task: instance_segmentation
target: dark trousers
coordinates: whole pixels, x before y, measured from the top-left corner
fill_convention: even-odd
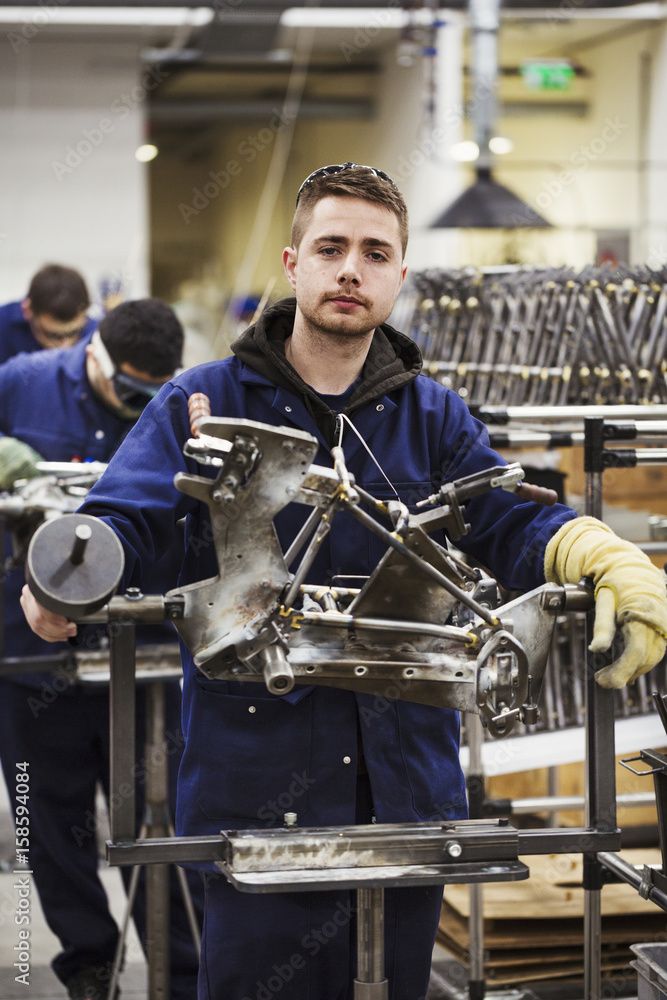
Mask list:
[[[353,980],[356,975],[356,893],[347,891],[335,891],[249,894],[238,891],[218,875],[206,874],[205,918],[197,1000],[353,1000]],[[385,975],[389,978],[389,1000],[426,1000],[433,947],[442,901],[442,886],[385,890]],[[359,778],[356,822],[371,822],[370,789],[366,778]]]
[[[107,687],[73,685],[45,697],[44,691],[0,679],[0,757],[13,809],[18,804],[15,797],[17,777],[26,773],[15,765],[25,761],[29,778],[29,865],[47,923],[59,939],[63,950],[52,962],[53,971],[64,983],[79,967],[112,963],[118,938],[118,928],[109,911],[106,895],[97,873],[98,851],[95,825],[95,783],[100,782],[109,801],[109,700]],[[170,943],[172,1000],[191,1000],[195,997],[198,962],[175,873],[172,869]],[[173,816],[177,770],[183,748],[180,724],[180,685],[171,681],[166,684],[166,737],[171,807]],[[143,810],[143,783],[149,762],[144,760],[145,695],[140,686],[137,692],[137,803],[138,823]],[[145,941],[145,899],[143,872],[133,916],[140,936]],[[194,873],[187,873],[196,909],[201,915],[203,900],[201,881]],[[125,882],[129,881],[130,869],[121,869]]]

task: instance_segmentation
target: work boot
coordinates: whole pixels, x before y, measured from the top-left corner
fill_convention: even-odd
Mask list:
[[[107,1000],[108,996],[110,974],[109,965],[84,967],[78,970],[69,978],[65,984],[70,1000]]]

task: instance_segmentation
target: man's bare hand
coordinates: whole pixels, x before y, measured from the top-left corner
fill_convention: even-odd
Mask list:
[[[50,642],[65,641],[77,635],[77,628],[76,623],[70,621],[63,616],[49,611],[39,604],[27,585],[24,585],[21,596],[20,601],[26,619],[32,630],[43,639]]]

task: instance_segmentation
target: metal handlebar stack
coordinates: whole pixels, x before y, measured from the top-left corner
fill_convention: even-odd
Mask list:
[[[667,270],[589,267],[577,272],[567,268],[519,268],[503,271],[429,270],[415,274],[399,305],[403,325],[423,350],[426,372],[461,395],[470,405],[531,405],[667,403]]]

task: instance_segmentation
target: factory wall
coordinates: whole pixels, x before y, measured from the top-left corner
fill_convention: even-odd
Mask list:
[[[102,282],[123,283],[128,297],[145,294],[148,288],[147,202],[145,169],[133,155],[143,137],[144,100],[154,85],[154,77],[141,71],[138,41],[50,41],[37,27],[34,37],[4,37],[0,62],[0,302],[23,296],[30,277],[42,264],[53,261],[80,268],[94,297]]]
[[[257,254],[250,292],[260,296],[273,281],[274,295],[290,293],[280,265],[280,251],[288,242],[296,189],[306,175],[319,165],[349,160],[379,165],[395,177],[404,192],[411,211],[412,233],[408,256],[410,267],[419,268],[454,261],[458,235],[428,230],[429,223],[460,190],[462,170],[447,158],[447,149],[461,138],[462,19],[454,13],[439,34],[440,59],[434,84],[437,105],[442,111],[443,126],[427,112],[424,95],[425,65],[419,60],[411,67],[397,66],[394,49],[388,50],[368,95],[376,100],[376,115],[371,119],[299,119],[294,131],[282,187],[271,219],[266,221],[266,239]],[[277,108],[269,120],[230,124],[212,141],[163,151],[152,166],[152,196],[154,283],[155,293],[175,298],[192,296],[209,306],[220,305],[234,284],[236,272],[247,248],[254,213],[270,170],[276,169],[273,158],[276,142],[285,140],[286,125]],[[444,110],[456,111],[446,127]]]

